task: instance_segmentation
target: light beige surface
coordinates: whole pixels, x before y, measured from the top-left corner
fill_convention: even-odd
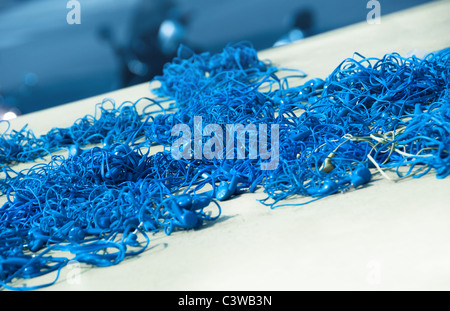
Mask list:
[[[151,237],[150,249],[138,257],[128,259],[114,267],[92,269],[84,266],[78,279],[73,279],[73,270],[63,270],[59,281],[47,290],[419,290],[450,290],[450,178],[438,181],[432,174],[416,180],[408,179],[391,183],[376,173],[374,182],[362,189],[332,196],[304,206],[289,206],[271,210],[255,201],[265,197],[262,193],[246,194],[221,204],[223,213],[219,220],[200,229],[178,232],[169,236],[159,233]],[[259,57],[271,59],[276,65],[304,70],[310,77],[325,77],[344,59],[357,52],[367,56],[379,57],[390,52],[406,53],[416,48],[431,51],[450,46],[450,1],[440,1],[388,16],[382,16],[380,25],[359,24],[310,38],[298,43],[261,52]],[[148,83],[21,117],[12,123],[15,129],[27,123],[37,133],[43,133],[55,126],[70,126],[76,118],[94,112],[94,105],[105,97],[111,97],[119,103],[125,100],[134,101],[143,96],[150,96]],[[49,281],[47,277],[26,282],[30,285]]]

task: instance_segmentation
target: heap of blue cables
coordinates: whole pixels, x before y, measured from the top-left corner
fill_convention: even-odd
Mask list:
[[[344,61],[324,80],[316,78],[297,83],[307,75],[299,70],[280,68],[260,59],[251,44],[242,42],[226,46],[222,52],[197,54],[185,47],[180,47],[178,56],[164,66],[163,74],[152,81],[154,96],[116,105],[113,100],[106,99],[98,105],[96,115],[87,115],[66,128],[55,128],[38,137],[27,127],[17,130],[7,129],[0,137],[1,193],[7,200],[0,209],[0,287],[17,290],[29,290],[51,285],[57,280],[61,269],[71,261],[102,267],[118,264],[126,257],[140,254],[148,248],[151,233],[197,228],[221,216],[220,202],[236,195],[261,189],[267,196],[259,202],[270,207],[305,204],[289,199],[303,197],[309,202],[363,186],[372,180],[372,172],[395,171],[397,178],[411,177],[418,178],[432,171],[438,179],[450,175],[450,48],[429,54],[424,58],[406,57],[393,53],[380,58],[366,58],[358,54]],[[18,280],[38,277],[49,273],[56,274],[52,282],[36,286],[17,287],[12,284]],[[224,137],[231,127],[244,129],[242,137]],[[27,169],[16,170],[16,163],[31,163]]]

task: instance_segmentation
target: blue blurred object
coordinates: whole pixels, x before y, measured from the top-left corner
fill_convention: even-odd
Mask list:
[[[366,3],[356,0],[341,2],[326,0],[277,1],[261,0],[192,0],[188,1],[176,0],[79,0],[81,11],[81,23],[69,25],[65,19],[70,10],[66,6],[68,1],[58,0],[0,0],[0,119],[5,119],[88,97],[150,80],[154,76],[160,74],[163,64],[173,58],[180,43],[187,45],[197,52],[207,51],[218,52],[230,41],[250,40],[257,50],[290,43],[326,31],[364,20],[367,14]],[[382,4],[382,15],[426,2],[431,0],[393,0]]]
[[[156,36],[160,25],[170,7],[167,1],[160,0],[156,1],[132,0],[128,1],[106,0],[97,0],[81,1],[81,25],[69,25],[65,19],[69,11],[66,7],[66,1],[56,0],[35,0],[33,1],[14,1],[0,12],[0,92],[3,106],[15,108],[18,112],[27,113],[84,98],[147,80],[160,70],[164,60],[156,45]]]

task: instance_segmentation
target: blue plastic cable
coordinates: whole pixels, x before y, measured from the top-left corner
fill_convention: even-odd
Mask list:
[[[126,102],[117,106],[112,99],[106,99],[96,107],[96,113],[76,120],[70,127],[53,129],[38,138],[27,126],[18,131],[8,128],[0,135],[1,191],[7,201],[0,209],[0,285],[7,289],[28,290],[50,285],[55,282],[30,287],[15,287],[14,281],[54,273],[57,280],[61,269],[73,260],[94,266],[118,265],[126,256],[134,256],[146,250],[150,242],[149,233],[194,229],[221,216],[220,202],[260,187],[267,197],[260,202],[271,207],[306,204],[340,192],[359,188],[370,182],[374,170],[394,170],[400,178],[410,176],[418,178],[432,171],[440,178],[450,175],[450,93],[449,88],[450,48],[429,55],[423,59],[414,57],[406,58],[394,53],[379,58],[366,58],[358,54],[342,62],[325,80],[314,78],[300,84],[294,82],[307,77],[303,71],[275,67],[268,61],[261,61],[250,43],[229,44],[222,52],[196,54],[182,45],[173,61],[164,65],[163,74],[152,81],[161,86],[152,90],[157,98],[143,98],[134,103]],[[174,158],[172,147],[181,140],[181,131],[172,132],[178,126],[191,134],[178,150],[188,157]],[[241,137],[224,138],[230,126],[240,125],[249,131]],[[19,162],[32,162],[39,158],[47,159],[51,159],[18,172],[14,165]],[[288,199],[306,196],[306,203],[291,203]],[[265,150],[254,149],[255,137],[258,146],[266,142]],[[67,157],[54,153],[67,148]],[[276,156],[275,166],[263,169]],[[163,151],[153,152],[155,145],[163,145]],[[287,70],[283,78],[277,74]]]

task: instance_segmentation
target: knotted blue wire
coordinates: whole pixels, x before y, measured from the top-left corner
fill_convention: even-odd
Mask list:
[[[358,54],[342,62],[326,80],[313,79],[294,87],[291,80],[306,77],[303,71],[281,79],[275,74],[282,69],[260,59],[250,43],[229,44],[218,54],[196,54],[182,46],[176,58],[164,66],[163,75],[153,80],[161,85],[155,92],[157,99],[144,98],[135,103],[126,102],[117,107],[112,100],[106,99],[98,107],[99,114],[78,119],[69,128],[55,128],[38,138],[26,127],[19,131],[7,130],[0,136],[0,161],[4,177],[1,181],[2,191],[8,201],[0,208],[0,285],[13,289],[31,289],[40,287],[15,287],[10,284],[19,278],[30,278],[57,271],[56,280],[61,269],[72,259],[96,266],[107,266],[119,263],[127,256],[133,256],[144,251],[150,243],[149,233],[163,231],[170,235],[174,230],[195,228],[220,216],[220,205],[216,202],[261,186],[267,197],[260,202],[273,207],[290,204],[281,201],[297,196],[304,196],[316,200],[350,188],[356,188],[370,181],[370,167],[394,168],[400,177],[410,176],[419,177],[434,169],[438,178],[444,178],[450,173],[449,138],[449,62],[450,48],[431,54],[424,59],[414,57],[404,58],[394,52],[381,58],[365,58]],[[225,131],[227,124],[260,125],[275,124],[279,126],[279,165],[273,170],[261,170],[262,158],[174,159],[169,149],[177,137],[171,136],[171,129],[177,124],[186,124],[193,130],[195,116],[202,116],[203,126],[214,123]],[[42,158],[64,148],[70,148],[68,157],[53,155],[48,163],[37,164],[28,169],[15,172],[13,164]],[[250,154],[250,137],[246,137],[245,154]],[[213,217],[208,211],[211,204],[219,209]],[[166,148],[156,153],[151,151],[156,144]],[[136,107],[143,101],[149,101],[141,111]],[[48,255],[69,252],[73,257]],[[202,136],[202,144],[209,140]]]

